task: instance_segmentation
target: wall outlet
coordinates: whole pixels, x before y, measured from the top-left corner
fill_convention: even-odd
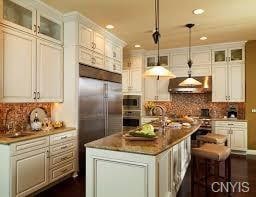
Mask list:
[[[252,108],[252,113],[256,113],[256,108],[254,108],[253,110]]]

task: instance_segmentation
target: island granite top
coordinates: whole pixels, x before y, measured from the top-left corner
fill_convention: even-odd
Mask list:
[[[166,127],[166,134],[162,135],[157,132],[158,137],[159,138],[154,141],[131,141],[125,140],[122,136],[122,132],[108,136],[104,138],[85,144],[86,149],[87,148],[92,148],[109,150],[116,151],[126,152],[139,154],[152,155],[154,156],[159,154],[164,151],[174,146],[185,139],[190,136],[200,128],[201,122],[198,122],[198,124],[194,125],[190,128],[173,129],[173,128]]]

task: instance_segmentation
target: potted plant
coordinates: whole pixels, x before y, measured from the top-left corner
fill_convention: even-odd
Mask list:
[[[152,110],[156,105],[154,102],[150,101],[146,102],[145,102],[144,106],[145,110],[147,116],[152,116]]]

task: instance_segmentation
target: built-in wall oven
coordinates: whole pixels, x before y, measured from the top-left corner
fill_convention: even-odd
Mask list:
[[[140,126],[141,124],[141,111],[124,111],[123,114],[123,130],[126,131],[133,129]]]
[[[141,110],[141,95],[124,95],[123,98],[123,109],[126,110]]]

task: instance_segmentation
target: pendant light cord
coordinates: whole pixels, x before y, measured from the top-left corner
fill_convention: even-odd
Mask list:
[[[189,61],[193,61],[191,59],[191,28],[189,28]]]

